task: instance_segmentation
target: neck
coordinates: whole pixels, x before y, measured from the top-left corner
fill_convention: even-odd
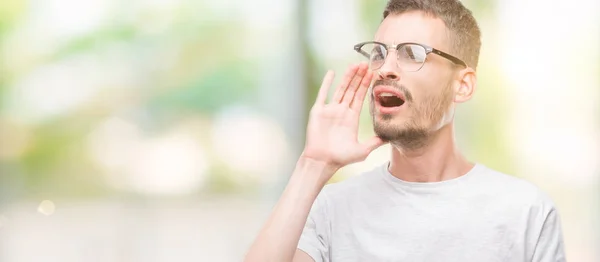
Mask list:
[[[437,182],[452,179],[466,174],[474,166],[460,152],[457,147],[454,138],[453,124],[448,124],[429,137],[422,147],[408,150],[392,143],[392,153],[389,170],[392,175],[402,180],[410,182]]]

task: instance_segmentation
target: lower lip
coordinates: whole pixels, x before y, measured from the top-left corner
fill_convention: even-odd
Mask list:
[[[405,104],[395,107],[383,107],[381,104],[377,103],[376,104],[377,110],[382,114],[393,114],[403,110],[402,109],[405,107]]]

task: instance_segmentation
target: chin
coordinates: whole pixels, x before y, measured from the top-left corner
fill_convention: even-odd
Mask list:
[[[385,141],[409,150],[415,149],[421,147],[427,141],[430,136],[430,132],[426,128],[412,127],[408,125],[404,124],[400,125],[395,124],[393,125],[388,125],[384,124],[382,125],[376,125],[374,129],[376,135]]]
[[[398,114],[382,114],[378,113],[373,116],[373,126],[375,134],[383,140],[405,149],[409,150],[413,150],[424,146],[432,135],[437,132],[436,127],[437,125],[433,125],[428,121],[420,121]]]
[[[404,133],[408,130],[413,129],[414,124],[410,124],[408,120],[399,117],[395,115],[385,114],[376,114],[373,119],[373,124],[374,130],[377,135],[385,140],[394,140],[394,138]]]

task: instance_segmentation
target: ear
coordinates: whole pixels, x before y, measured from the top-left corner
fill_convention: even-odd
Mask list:
[[[457,81],[458,79],[458,85],[455,86],[455,93],[454,102],[458,103],[462,103],[470,100],[474,93],[477,85],[477,79],[476,72],[471,68],[468,67],[458,72]]]

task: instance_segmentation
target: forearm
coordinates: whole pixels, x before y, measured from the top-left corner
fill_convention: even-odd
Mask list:
[[[246,261],[291,261],[296,251],[297,245],[311,208],[317,196],[323,187],[327,180],[335,171],[335,169],[321,162],[304,158],[300,158],[292,175],[281,197],[275,206],[269,218],[251,247],[246,257]]]

